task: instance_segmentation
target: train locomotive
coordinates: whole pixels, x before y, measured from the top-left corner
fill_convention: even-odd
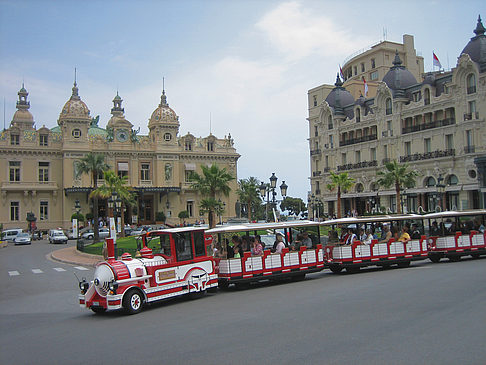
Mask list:
[[[80,291],[79,302],[81,307],[90,309],[97,314],[109,310],[125,309],[130,315],[140,312],[144,304],[187,294],[193,297],[202,296],[207,290],[217,287],[218,283],[213,257],[206,255],[206,246],[203,228],[181,229],[175,228],[157,232],[148,238],[160,240],[161,252],[154,255],[153,251],[146,246],[147,235],[143,241],[143,247],[140,251],[140,257],[132,257],[129,253],[124,253],[119,261],[115,259],[113,238],[106,239],[108,254],[108,259],[98,264],[95,270],[93,281],[87,282],[84,278],[79,284]]]

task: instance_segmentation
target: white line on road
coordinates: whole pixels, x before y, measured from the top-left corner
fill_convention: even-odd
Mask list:
[[[32,269],[32,271],[34,274],[38,274],[43,273],[43,271],[39,269]]]
[[[17,271],[9,271],[9,275],[12,276],[17,276],[21,274]]]
[[[52,269],[54,269],[54,270],[58,272],[62,272],[67,271],[63,268],[57,267]]]
[[[89,270],[90,269],[81,266],[77,266],[73,268],[83,271]]]

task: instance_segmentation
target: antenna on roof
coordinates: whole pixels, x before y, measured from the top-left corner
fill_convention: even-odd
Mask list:
[[[77,79],[77,70],[75,66],[74,75],[74,82],[76,85]]]
[[[165,77],[163,77],[163,91],[165,91]]]
[[[210,136],[212,133],[212,126],[211,111],[209,114],[209,122],[210,132]]]
[[[4,108],[3,112],[4,126],[3,130],[5,131],[6,129],[6,124],[5,109],[5,96],[4,98]]]
[[[386,41],[387,37],[387,31],[386,27],[383,27],[383,40]]]

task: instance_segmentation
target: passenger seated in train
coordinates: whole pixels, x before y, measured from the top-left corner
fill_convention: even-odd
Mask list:
[[[365,232],[365,236],[363,240],[361,240],[363,244],[364,244],[368,245],[372,243],[373,237],[373,235],[371,229],[367,229]]]
[[[441,235],[441,232],[438,226],[437,221],[433,221],[430,230],[430,235],[433,236],[437,236]]]
[[[336,230],[332,229],[329,233],[329,243],[337,243],[339,240],[338,234]]]
[[[402,228],[402,231],[400,237],[399,236],[398,241],[405,243],[408,243],[406,242],[410,241],[410,236],[408,232],[408,228],[405,224]]]
[[[397,226],[392,226],[391,228],[392,238],[395,240],[393,241],[398,241],[400,237],[399,232],[399,230]]]
[[[411,231],[412,231],[411,235],[411,239],[420,239],[422,234],[418,227],[418,226],[415,222],[414,224],[413,222]]]
[[[259,256],[263,255],[263,248],[261,244],[255,237],[251,236],[250,238],[250,242],[252,246],[251,251],[252,256]]]
[[[352,228],[349,228],[348,231],[348,235],[347,239],[345,243],[347,245],[351,245],[356,239],[357,241],[357,237]]]
[[[243,254],[243,252],[247,252],[250,251],[251,248],[249,240],[249,236],[245,236],[247,235],[243,236],[242,235],[240,242],[240,253]]]
[[[482,233],[484,233],[485,230],[485,226],[478,220],[480,219],[476,219],[474,222],[474,230],[478,231]]]
[[[262,242],[261,237],[260,235],[255,235],[255,240],[262,245],[262,250],[265,250],[265,244],[266,243]]]
[[[389,226],[386,224],[384,224],[382,228],[382,232],[379,243],[387,243],[392,237],[392,233],[390,230]]]
[[[306,231],[305,230],[302,234],[302,246],[305,246],[310,249],[313,247],[312,239],[309,237],[309,233]]]
[[[290,249],[293,251],[298,251],[302,245],[303,235],[299,233],[296,237],[296,240],[290,244]]]
[[[234,249],[234,253],[233,258],[241,258],[240,251],[239,253],[240,246],[234,246],[233,251]]]
[[[364,241],[366,240],[367,236],[367,235],[364,228],[362,226],[359,230],[359,232],[358,239],[363,242]]]
[[[285,244],[283,241],[283,235],[279,233],[277,233],[276,238],[276,240],[273,247],[273,252],[281,254],[283,249],[284,247],[285,249]]]
[[[233,235],[231,241],[232,242],[228,244],[227,254],[227,258],[234,258],[234,249],[237,245],[239,248],[241,240],[239,236],[237,235]]]

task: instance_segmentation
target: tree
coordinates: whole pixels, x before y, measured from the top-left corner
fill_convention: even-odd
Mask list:
[[[246,204],[246,210],[248,219],[251,223],[252,219],[252,214],[256,207],[261,204],[259,189],[260,182],[254,177],[250,177],[247,179],[240,179],[238,182],[238,189],[237,194],[242,204]]]
[[[134,206],[136,202],[134,195],[129,189],[126,185],[127,183],[127,176],[119,177],[113,170],[109,170],[104,172],[104,184],[91,192],[90,197],[97,198],[102,198],[106,199],[111,197],[113,192],[116,192],[118,196],[121,200],[121,226],[124,227],[124,216],[123,211],[125,206]],[[124,229],[122,228],[121,236],[125,235],[124,234]]]
[[[300,198],[285,197],[281,204],[280,203],[280,208],[282,211],[287,210],[293,215],[299,215],[300,213],[304,213],[307,209],[306,205],[302,199]]]
[[[401,189],[406,188],[410,188],[415,186],[415,181],[417,176],[419,176],[419,172],[415,170],[410,170],[410,167],[408,163],[399,164],[395,159],[391,161],[386,163],[384,171],[377,171],[377,183],[385,188],[389,188],[394,185],[396,193],[397,211],[400,215],[401,211],[400,196]]]
[[[215,227],[215,203],[217,194],[221,194],[228,196],[231,189],[229,185],[230,180],[231,181],[235,179],[231,174],[227,172],[226,168],[220,168],[214,163],[210,168],[201,164],[202,176],[194,172],[191,177],[192,182],[191,187],[199,192],[203,197],[212,199],[208,201],[204,208],[200,206],[201,209],[206,210],[207,208],[209,227],[211,228]]]
[[[98,175],[109,169],[109,166],[105,163],[103,154],[98,154],[90,152],[76,164],[76,178],[79,178],[82,174],[86,174],[90,175],[91,179],[91,187],[96,190],[97,186]],[[94,197],[93,200],[94,240],[95,238],[96,242],[99,238],[98,211],[98,197]]]
[[[337,188],[337,218],[341,218],[342,214],[341,213],[341,193],[350,189],[354,184],[354,179],[348,176],[348,173],[346,172],[338,174],[330,171],[330,175],[331,183],[327,184],[327,189],[331,191]]]
[[[189,218],[189,214],[188,211],[184,210],[179,212],[178,217],[180,220],[182,224],[183,220]]]

